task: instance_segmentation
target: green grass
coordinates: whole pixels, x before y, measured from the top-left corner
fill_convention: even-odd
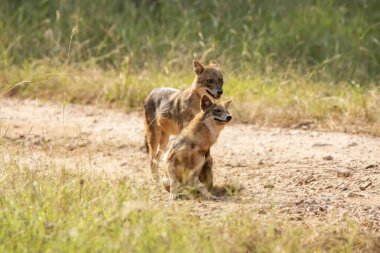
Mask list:
[[[133,71],[149,70],[174,72],[186,69],[191,59],[217,59],[235,73],[265,73],[270,75],[275,71],[287,71],[289,68],[302,74],[309,73],[317,80],[350,81],[354,80],[359,83],[378,83],[380,74],[380,2],[376,0],[355,1],[335,0],[242,0],[231,1],[197,0],[192,1],[180,0],[149,0],[109,1],[105,0],[59,1],[33,0],[26,1],[4,0],[0,7],[0,69],[12,65],[20,65],[37,60],[55,59],[62,62],[66,62],[68,45],[73,27],[79,28],[73,41],[71,61],[86,64],[98,64],[105,68],[120,68],[127,60]]]
[[[241,212],[222,218],[202,218],[192,215],[187,205],[169,205],[166,199],[152,202],[150,199],[155,189],[147,184],[141,185],[125,179],[110,179],[100,175],[90,175],[83,173],[70,172],[52,163],[47,164],[41,160],[36,160],[30,168],[11,154],[6,160],[3,148],[0,166],[1,179],[0,184],[0,252],[248,252],[347,252],[360,251],[373,252],[379,246],[374,235],[358,231],[358,226],[354,223],[345,221],[336,226],[322,226],[315,228],[294,227],[289,224],[273,221],[265,222],[255,221],[250,213]]]

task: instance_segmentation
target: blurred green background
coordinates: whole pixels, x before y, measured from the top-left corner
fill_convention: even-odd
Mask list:
[[[0,6],[0,69],[12,65],[21,65],[43,59],[55,65],[66,62],[69,43],[73,28],[77,26],[78,32],[73,38],[70,56],[70,64],[95,64],[105,68],[120,68],[127,62],[131,71],[151,70],[167,72],[174,72],[189,68],[189,64],[194,57],[201,60],[217,59],[233,73],[243,75],[249,75],[257,73],[266,74],[291,70],[301,74],[309,73],[318,80],[341,81],[353,81],[363,83],[377,83],[380,76],[380,0],[349,1],[345,0],[240,0],[228,1],[206,0],[128,0],[83,0],[79,1],[67,0],[56,1],[44,0],[2,0]]]

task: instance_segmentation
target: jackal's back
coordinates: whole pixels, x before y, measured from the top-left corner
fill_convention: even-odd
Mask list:
[[[145,118],[148,123],[153,121],[157,115],[156,115],[158,111],[162,114],[168,114],[168,112],[166,112],[172,108],[173,108],[173,104],[174,102],[173,98],[177,95],[179,95],[180,91],[176,89],[172,88],[157,88],[152,91],[146,99],[144,105]]]

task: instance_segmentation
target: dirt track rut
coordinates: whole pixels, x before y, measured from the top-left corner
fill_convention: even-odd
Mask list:
[[[236,124],[232,123],[223,130],[212,152],[215,162],[215,182],[220,183],[227,181],[237,182],[244,187],[241,193],[218,202],[194,200],[178,201],[177,205],[188,205],[193,214],[205,217],[210,217],[248,211],[259,220],[272,219],[289,220],[293,222],[310,226],[339,223],[347,217],[357,220],[363,229],[380,230],[380,138],[331,132],[321,132],[297,129],[277,129],[259,128],[253,125]],[[49,161],[66,166],[79,173],[84,170],[114,178],[129,178],[142,183],[151,182],[147,163],[147,155],[142,148],[143,140],[143,120],[139,113],[126,114],[119,111],[103,109],[92,106],[68,105],[64,107],[60,104],[27,100],[3,99],[0,102],[0,133],[4,141],[3,156],[7,159],[10,153],[17,153],[16,159],[38,168],[39,160]],[[161,201],[168,201],[161,196]]]

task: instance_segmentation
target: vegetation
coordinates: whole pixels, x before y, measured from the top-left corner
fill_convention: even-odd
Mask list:
[[[207,221],[190,214],[185,204],[171,208],[165,208],[166,199],[154,204],[149,199],[154,189],[146,185],[135,184],[128,180],[114,180],[100,176],[91,176],[85,173],[78,175],[72,174],[63,167],[40,160],[30,167],[10,153],[10,160],[3,156],[0,163],[1,177],[0,186],[1,190],[0,201],[0,252],[181,252],[316,252],[329,251],[334,252],[371,251],[375,252],[378,246],[375,235],[359,232],[357,225],[351,222],[344,222],[336,226],[323,226],[313,229],[299,228],[291,228],[289,224],[276,222],[266,225],[252,219],[248,213],[241,213],[227,217]],[[2,154],[6,153],[2,146]]]
[[[138,72],[144,69],[172,72],[187,69],[190,61],[194,58],[205,60],[210,58],[217,59],[229,70],[242,74],[262,72],[271,75],[273,71],[292,69],[315,76],[319,80],[324,77],[336,81],[343,80],[361,82],[379,81],[380,65],[380,2],[375,0],[355,1],[333,0],[282,1],[278,0],[239,0],[231,2],[208,1],[160,0],[126,1],[86,0],[78,2],[74,1],[7,1],[1,5],[0,32],[1,68],[17,63],[21,65],[37,59],[65,62],[71,31],[76,26],[79,32],[74,39],[71,50],[71,62],[80,64],[93,63],[120,68],[127,61],[130,67]]]
[[[234,99],[234,105],[231,109],[234,115],[235,122],[253,123],[264,126],[305,127],[343,131],[367,133],[380,136],[380,96],[379,87],[373,86],[362,86],[354,82],[349,84],[312,81],[307,77],[289,73],[284,75],[269,77],[259,75],[242,77],[234,76],[226,72],[225,99],[230,98]],[[13,67],[6,70],[0,70],[0,76],[12,84],[0,88],[0,94],[16,95],[25,98],[52,99],[56,101],[86,104],[90,103],[106,105],[127,110],[141,110],[144,99],[153,88],[163,86],[171,86],[183,89],[187,88],[192,81],[194,75],[189,61],[188,74],[176,73],[169,74],[142,72],[138,74],[131,74],[126,67],[119,71],[107,70],[96,67],[84,69],[80,68],[68,67],[68,75],[65,67],[53,67],[37,64],[24,65],[24,69]],[[20,82],[19,76],[26,78]]]
[[[230,1],[198,0],[136,0],[122,1],[92,0],[70,1],[28,0],[2,0],[0,6],[0,98],[7,96],[55,100],[64,103],[98,104],[130,110],[140,110],[144,99],[154,87],[169,86],[185,89],[193,79],[191,61],[195,58],[205,63],[211,59],[219,61],[225,73],[225,98],[234,98],[234,118],[238,121],[266,126],[309,127],[360,132],[380,135],[380,0],[349,1],[341,0],[240,0]],[[175,209],[165,208],[167,201],[160,201],[153,206],[150,198],[154,189],[125,180],[113,180],[100,175],[72,174],[64,166],[35,160],[36,168],[22,162],[18,154],[7,151],[0,138],[0,252],[7,252],[197,252],[331,252],[376,251],[379,246],[374,235],[359,231],[357,224],[349,221],[335,226],[322,225],[317,228],[292,227],[290,223],[273,221],[263,225],[245,213],[241,213],[207,222],[190,214],[186,206],[179,206]]]
[[[112,105],[122,105],[128,110],[140,108],[144,99],[152,88],[167,85],[185,89],[192,80],[191,61],[194,57],[204,62],[215,58],[221,63],[226,75],[226,96],[234,98],[236,118],[240,121],[269,126],[296,126],[307,122],[323,128],[364,132],[378,135],[380,131],[379,100],[380,46],[379,42],[380,30],[380,3],[375,0],[349,2],[336,0],[311,1],[257,1],[241,0],[230,2],[208,1],[156,0],[134,1],[35,1],[5,1],[0,7],[0,95],[15,95],[32,98],[59,98],[68,102],[91,103],[105,102]]]

